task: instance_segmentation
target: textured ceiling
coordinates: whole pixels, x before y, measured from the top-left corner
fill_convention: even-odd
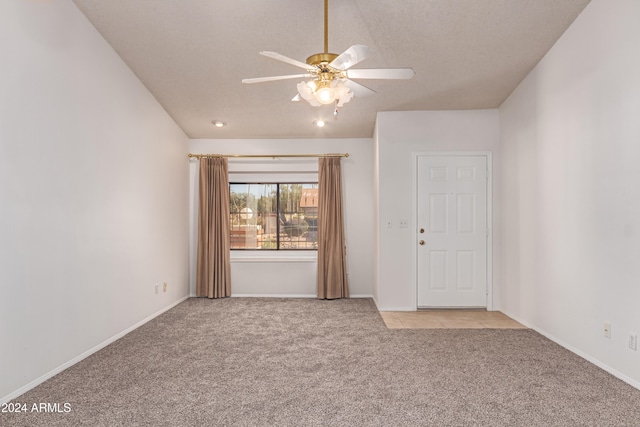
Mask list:
[[[375,50],[376,54],[353,68],[412,67],[417,75],[411,80],[368,80],[359,82],[377,91],[375,96],[353,99],[343,107],[335,120],[332,106],[313,107],[304,102],[292,102],[298,80],[287,80],[248,85],[240,82],[244,78],[301,73],[301,69],[258,55],[259,50],[273,51],[304,62],[308,56],[323,51],[323,0],[73,0],[79,8],[190,138],[257,138],[372,137],[377,111],[478,109],[498,107],[562,34],[589,2],[584,0],[329,0],[329,51],[339,54],[353,44],[364,44]],[[320,130],[311,124],[315,119],[325,119],[329,124]],[[223,129],[211,125],[213,118],[227,122]]]

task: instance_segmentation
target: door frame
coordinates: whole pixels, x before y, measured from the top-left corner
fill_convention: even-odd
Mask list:
[[[492,151],[427,151],[425,152],[412,152],[412,213],[412,228],[414,232],[412,243],[414,246],[412,253],[412,265],[413,267],[412,276],[414,287],[412,307],[418,311],[418,257],[417,232],[418,226],[417,222],[418,216],[418,157],[442,157],[465,156],[482,156],[486,157],[487,165],[487,273],[487,311],[494,311],[493,296],[493,219],[492,210],[493,193]]]

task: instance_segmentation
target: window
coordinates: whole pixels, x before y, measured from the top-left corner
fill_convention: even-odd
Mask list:
[[[230,206],[231,250],[317,250],[318,183],[230,183]]]

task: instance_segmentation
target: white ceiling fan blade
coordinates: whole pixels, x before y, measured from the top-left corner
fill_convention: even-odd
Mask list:
[[[331,62],[329,65],[334,68],[341,70],[345,70],[364,60],[373,55],[374,51],[368,47],[363,45],[353,45],[346,50]]]
[[[347,71],[348,78],[357,79],[411,79],[416,73],[410,68],[396,68],[394,69],[352,69]]]
[[[365,97],[370,96],[376,94],[376,92],[369,88],[354,81],[347,79],[346,83],[349,88],[354,94],[357,97]]]
[[[267,51],[261,51],[260,54],[279,61],[283,62],[305,69],[309,70],[315,68],[305,63],[285,56],[275,52]]]
[[[268,77],[252,78],[243,79],[241,83],[257,83],[264,82],[281,80],[299,78],[308,78],[312,76],[309,74],[298,74],[296,75],[273,76]]]

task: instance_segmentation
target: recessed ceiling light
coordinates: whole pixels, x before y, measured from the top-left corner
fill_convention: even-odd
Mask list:
[[[217,120],[213,120],[212,123],[215,127],[222,127],[226,126],[226,123],[222,121]]]
[[[326,123],[322,120],[314,120],[313,124],[314,123],[317,127],[324,127]]]

